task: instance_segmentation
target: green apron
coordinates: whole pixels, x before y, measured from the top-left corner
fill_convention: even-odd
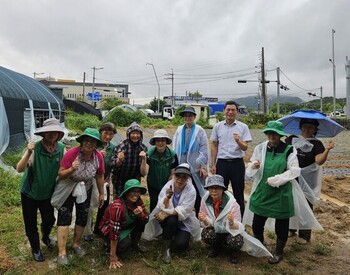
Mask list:
[[[131,233],[134,228],[135,222],[136,217],[133,215],[129,215],[129,212],[127,207],[123,199],[122,200],[125,211],[126,217],[126,223],[122,228],[120,235],[120,241],[127,237]]]
[[[286,169],[287,165],[287,153],[292,145],[288,145],[284,152],[280,153],[266,151],[266,154],[262,178],[253,194],[251,195],[249,209],[254,213],[264,217],[269,217],[279,219],[286,219],[294,216],[294,206],[292,188],[292,184],[289,182],[278,187],[273,187],[267,184],[267,178],[283,173]]]

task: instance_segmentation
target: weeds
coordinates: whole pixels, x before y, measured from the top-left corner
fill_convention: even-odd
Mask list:
[[[320,244],[316,244],[313,248],[313,253],[317,255],[326,256],[331,255],[333,251],[333,249],[326,245]]]

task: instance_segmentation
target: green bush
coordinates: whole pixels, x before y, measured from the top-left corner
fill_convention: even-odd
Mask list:
[[[0,198],[1,196],[0,205],[0,209],[3,209],[8,206],[19,206],[20,204],[20,199],[19,184],[22,176],[20,175],[15,175],[14,173],[6,171],[0,168]]]
[[[65,125],[67,129],[78,131],[76,132],[82,133],[85,129],[89,127],[98,129],[101,125],[102,124],[98,117],[90,114],[79,114],[73,111],[69,110],[68,110],[65,116]]]
[[[110,122],[114,123],[118,127],[126,127],[130,125],[131,123],[135,122],[139,123],[144,119],[147,117],[140,111],[134,112],[125,111],[121,108],[115,108],[113,111],[109,112],[107,116],[104,118],[104,122]]]
[[[1,156],[3,160],[6,164],[15,168],[17,165],[17,164],[21,158],[26,148],[16,148],[18,149],[9,150],[5,151]]]

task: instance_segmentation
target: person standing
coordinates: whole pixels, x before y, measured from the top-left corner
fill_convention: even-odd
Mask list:
[[[195,123],[196,114],[195,109],[191,106],[186,106],[184,110],[179,115],[184,118],[185,124],[178,127],[173,139],[173,148],[179,158],[179,163],[188,163],[191,171],[191,176],[194,182],[194,186],[196,190],[196,200],[195,205],[196,213],[199,213],[200,203],[201,199],[205,193],[204,184],[205,186],[205,180],[208,176],[209,156],[209,144],[205,130],[200,126]]]
[[[245,209],[244,200],[245,174],[245,166],[243,158],[248,148],[248,145],[252,140],[251,134],[247,125],[237,120],[238,112],[238,104],[233,101],[227,101],[224,106],[224,110],[225,120],[215,124],[210,138],[211,142],[211,170],[212,174],[220,174],[224,179],[224,183],[227,188],[230,181],[231,183],[234,196],[240,207],[242,217]]]
[[[22,210],[26,234],[29,240],[34,260],[40,262],[45,260],[40,247],[39,235],[37,225],[37,212],[39,208],[42,222],[41,225],[42,241],[46,246],[50,247],[54,245],[55,241],[50,238],[50,233],[55,222],[54,209],[51,205],[50,200],[53,193],[57,175],[64,152],[64,144],[60,142],[64,135],[64,131],[58,120],[54,118],[50,118],[43,122],[43,127],[36,130],[35,135],[42,136],[42,140],[36,142],[32,141],[28,143],[26,151],[17,165],[16,169],[19,173],[25,171],[20,186]]]
[[[254,178],[254,181],[249,203],[249,210],[254,213],[252,224],[253,234],[262,244],[264,241],[264,227],[268,218],[275,218],[275,230],[277,238],[274,256],[269,259],[269,264],[275,264],[279,262],[283,259],[283,251],[288,238],[289,220],[291,217],[295,216],[296,212],[294,204],[292,185],[291,181],[300,175],[296,149],[292,146],[281,141],[281,137],[285,136],[282,123],[278,121],[269,121],[265,129],[262,131],[266,136],[268,140],[256,146],[247,169],[247,175]]]
[[[317,133],[317,127],[319,126],[319,122],[315,119],[302,118],[300,121],[299,126],[301,130],[301,136],[297,136],[293,135],[286,138],[286,143],[294,146],[297,150],[297,156],[301,170],[301,174],[298,179],[299,184],[302,189],[311,209],[313,209],[313,205],[319,201],[322,184],[322,171],[320,165],[322,165],[327,159],[329,151],[334,148],[334,143],[332,140],[328,141],[326,149],[322,142],[315,137]],[[311,239],[311,229],[307,229],[305,230],[299,230],[298,236],[299,234],[298,243],[301,244],[307,244]],[[289,235],[294,235],[296,231],[291,230]]]
[[[147,183],[148,191],[150,198],[150,211],[151,213],[156,206],[158,201],[158,197],[161,190],[166,183],[171,180],[175,169],[178,165],[178,160],[177,155],[174,150],[170,149],[167,145],[171,144],[172,141],[169,136],[166,130],[160,129],[154,132],[154,136],[150,140],[150,144],[154,146],[147,151],[147,163],[149,167],[147,178]]]
[[[119,144],[115,147],[110,160],[110,165],[113,167],[112,172],[112,180],[114,193],[113,194],[114,200],[121,194],[124,188],[125,182],[130,179],[136,179],[140,181],[142,176],[146,176],[148,171],[147,162],[146,158],[147,146],[143,142],[143,133],[140,127],[137,123],[133,122],[128,128],[126,132],[126,139]]]
[[[105,169],[104,178],[104,192],[105,198],[103,206],[99,208],[97,213],[93,231],[92,230],[92,221],[94,208],[95,208],[98,201],[97,197],[98,197],[97,187],[94,182],[93,188],[95,188],[92,193],[92,196],[96,196],[91,199],[90,211],[89,212],[87,224],[84,230],[84,240],[90,242],[93,240],[92,233],[101,237],[101,233],[99,229],[99,225],[102,218],[105,210],[109,204],[110,192],[110,178],[111,166],[109,165],[111,156],[115,146],[111,141],[117,132],[115,125],[112,123],[108,122],[99,127],[100,138],[103,144],[97,147],[97,148],[104,158]]]
[[[73,205],[76,209],[76,216],[73,240],[71,246],[72,251],[76,254],[82,256],[86,254],[85,249],[80,246],[80,241],[87,223],[87,219],[89,211],[93,182],[95,180],[99,192],[98,203],[100,208],[104,202],[104,160],[102,154],[95,148],[102,145],[98,129],[88,128],[76,140],[81,145],[72,148],[65,154],[61,162],[58,174],[58,181],[55,187],[54,193],[51,199],[51,204],[58,209],[57,231],[58,249],[58,255],[57,262],[60,266],[68,264],[68,260],[66,248],[69,232],[69,226],[72,221],[72,217]]]

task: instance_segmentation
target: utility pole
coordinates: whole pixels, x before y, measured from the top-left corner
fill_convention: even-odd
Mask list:
[[[320,90],[320,112],[323,112],[323,88],[321,85]]]
[[[331,64],[332,62],[333,68],[333,114],[334,120],[336,117],[336,69],[334,53],[334,37],[335,31],[336,30],[332,29],[332,59],[330,59]]]
[[[267,114],[267,100],[266,91],[265,74],[264,56],[264,47],[262,47],[262,63],[261,68],[262,90],[263,109],[264,114]]]
[[[83,102],[85,102],[85,86],[86,76],[86,72],[84,72],[83,75],[83,94],[82,92],[83,96]]]
[[[95,104],[95,97],[94,99],[95,91],[95,71],[98,70],[104,69],[103,67],[97,68],[95,66],[92,68],[93,72],[93,77],[92,92],[92,104],[95,108],[96,107]]]
[[[345,68],[346,76],[346,111],[347,119],[350,119],[350,59],[349,61],[348,56],[346,56]]]
[[[171,80],[172,82],[172,92],[171,101],[171,105],[172,107],[175,106],[174,90],[174,74],[173,69],[171,69],[172,73],[165,74],[165,75],[169,75],[171,76],[164,79]]]
[[[279,116],[280,112],[280,67],[277,67],[276,71],[277,77],[277,113]]]

